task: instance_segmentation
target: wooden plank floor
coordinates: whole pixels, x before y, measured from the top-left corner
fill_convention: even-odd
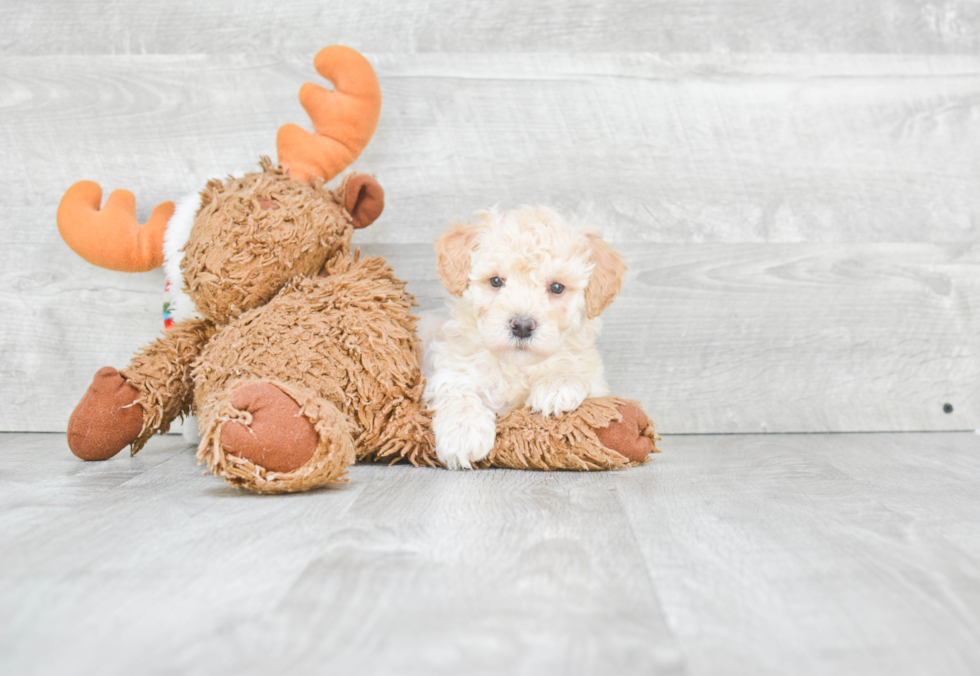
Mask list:
[[[357,466],[348,486],[293,496],[268,497],[242,493],[199,471],[190,448],[174,436],[155,438],[140,455],[84,464],[69,454],[62,435],[2,434],[0,447],[0,674],[220,674],[282,673],[405,674],[971,674],[980,669],[980,435],[951,432],[923,434],[672,436],[655,462],[627,472],[586,474],[501,471],[461,473],[406,467]]]

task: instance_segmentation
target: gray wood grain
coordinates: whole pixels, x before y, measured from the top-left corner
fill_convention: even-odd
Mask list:
[[[802,242],[974,241],[980,237],[980,129],[974,120],[980,90],[980,57],[766,56],[749,57],[620,55],[372,54],[386,96],[378,132],[354,168],[376,174],[388,194],[386,215],[365,233],[365,242],[428,242],[449,222],[494,204],[546,203],[604,229],[615,242]],[[309,53],[301,56],[15,57],[0,63],[0,137],[11,159],[0,168],[0,179],[11,195],[0,226],[5,241],[56,240],[52,218],[63,190],[82,177],[100,182],[106,190],[124,187],[136,192],[141,215],[158,202],[198,190],[208,178],[255,168],[259,154],[274,154],[275,130],[284,122],[308,123],[295,95],[304,79],[316,79]]]
[[[980,543],[978,493],[980,436],[964,434],[689,437],[669,439],[652,472],[619,474],[616,488],[647,561],[670,628],[682,647],[691,674],[748,673],[771,674],[971,674],[980,669],[980,596]]]
[[[172,437],[154,439],[138,456],[85,464],[69,454],[62,436],[0,434],[0,672],[15,674],[254,674],[275,672],[370,674],[770,674],[973,674],[980,668],[980,536],[975,526],[980,516],[980,437],[972,433],[931,434],[668,436],[656,461],[624,472],[585,474],[493,470],[469,473],[395,466],[355,466],[350,485],[295,496],[258,496],[242,493],[199,471],[191,450]]]
[[[862,245],[770,244],[663,245],[635,243],[623,247],[629,267],[623,293],[603,316],[604,328],[600,346],[612,392],[641,400],[661,430],[671,433],[707,433],[959,430],[980,428],[980,319],[975,310],[980,302],[980,248],[976,245],[870,244]],[[440,312],[450,300],[435,275],[432,251],[374,245],[366,249],[388,256],[426,311]]]
[[[636,542],[606,476],[509,472],[454,473],[381,466],[354,467],[350,486],[272,500],[236,491],[213,477],[202,477],[190,450],[170,438],[154,440],[137,458],[119,457],[105,463],[83,464],[69,455],[60,436],[0,436],[0,455],[6,465],[0,493],[0,622],[0,672],[35,673],[268,673],[273,664],[294,674],[331,672],[393,674],[515,673],[628,674],[681,672],[681,655],[664,624]]]
[[[550,51],[739,52],[977,53],[980,15],[975,2],[956,0],[924,3],[913,0],[856,0],[821,4],[819,8],[807,0],[609,0],[460,2],[456,0],[372,0],[317,2],[310,0],[272,4],[255,0],[172,1],[134,4],[125,0],[59,0],[53,1],[7,0],[0,44],[3,55],[73,54],[222,53],[260,49],[279,52],[294,49],[312,53],[324,45],[341,42],[369,51],[414,52],[545,52]]]
[[[974,309],[980,302],[980,249],[975,245],[887,244],[845,245],[798,244],[666,245],[636,243],[623,247],[630,268],[622,296],[606,311],[600,346],[613,392],[641,400],[662,430],[671,433],[960,430],[980,428],[980,319]],[[0,361],[0,381],[24,384],[4,390],[0,430],[60,431],[98,367],[126,365],[132,352],[161,331],[160,301],[163,278],[159,272],[130,276],[94,269],[65,252],[46,254],[52,263],[33,273],[3,273],[0,311],[7,317],[0,334],[10,353],[26,357]],[[385,255],[427,313],[443,313],[451,298],[437,279],[432,245],[368,245],[364,253]]]
[[[665,429],[680,432],[960,429],[978,427],[976,249],[942,242],[975,242],[980,234],[980,129],[974,121],[980,88],[980,60],[976,56],[533,54],[371,54],[382,81],[386,101],[378,134],[354,168],[376,174],[387,190],[387,211],[358,241],[391,253],[399,274],[417,284],[420,297],[438,298],[430,244],[446,223],[492,204],[549,203],[581,221],[601,227],[617,247],[632,252],[633,273],[625,297],[610,311],[604,347],[613,389],[642,400]],[[144,219],[155,203],[197,190],[207,178],[253,167],[259,154],[273,154],[274,130],[285,121],[305,121],[295,91],[313,75],[309,54],[8,57],[0,65],[0,141],[8,154],[0,175],[8,199],[0,217],[0,347],[0,430],[60,431],[97,367],[122,364],[159,331],[161,274],[130,276],[93,269],[72,254],[58,238],[53,216],[63,189],[82,177],[134,191]]]

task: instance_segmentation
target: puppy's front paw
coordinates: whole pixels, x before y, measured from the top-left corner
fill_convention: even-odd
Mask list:
[[[547,416],[556,416],[577,409],[588,396],[588,387],[581,381],[569,379],[555,379],[533,385],[526,404],[535,412],[539,412]]]
[[[474,468],[472,464],[485,458],[493,447],[496,436],[496,416],[489,410],[460,414],[456,412],[436,410],[433,420],[433,427],[436,443],[436,454],[440,461],[449,469],[453,470]]]

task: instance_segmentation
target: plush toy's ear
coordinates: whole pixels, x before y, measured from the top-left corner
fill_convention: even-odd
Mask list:
[[[484,227],[480,225],[468,223],[456,223],[440,236],[435,243],[435,249],[437,257],[437,272],[442,283],[453,295],[461,296],[467,285],[471,266],[471,254]]]
[[[354,227],[359,229],[366,227],[375,221],[381,214],[384,208],[384,191],[380,184],[371,176],[364,174],[355,174],[346,182],[345,207],[352,218]]]
[[[598,317],[612,302],[621,290],[626,269],[626,265],[622,256],[608,245],[598,234],[588,233],[587,235],[591,241],[592,252],[591,256],[594,266],[585,294],[588,318]]]

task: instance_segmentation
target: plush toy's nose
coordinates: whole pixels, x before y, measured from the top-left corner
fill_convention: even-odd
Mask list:
[[[516,337],[523,339],[529,338],[536,326],[534,321],[527,317],[519,316],[511,319],[510,324],[512,334]]]

